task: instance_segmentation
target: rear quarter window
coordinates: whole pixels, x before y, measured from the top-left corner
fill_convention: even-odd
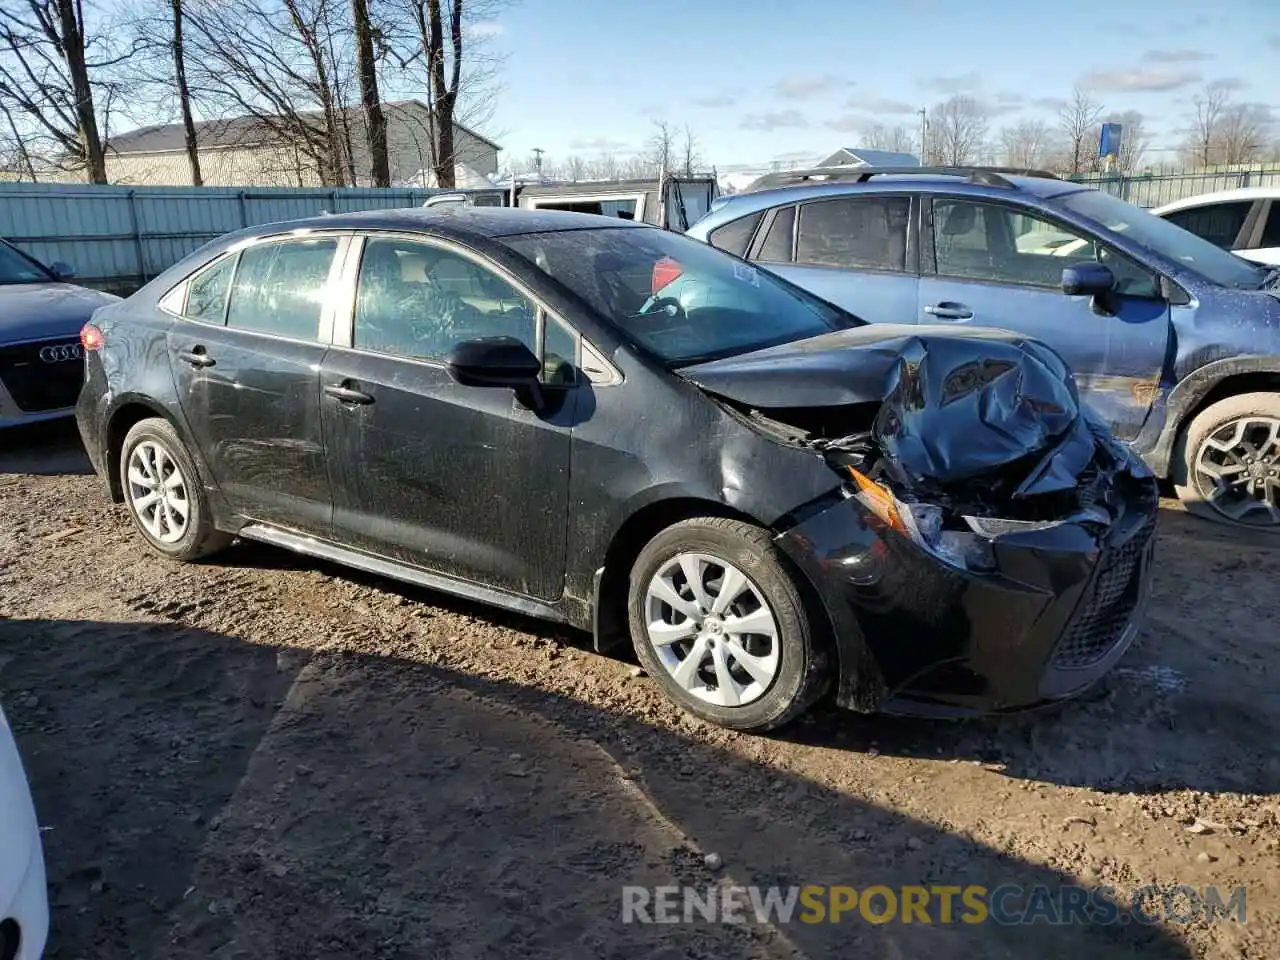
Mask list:
[[[707,237],[712,246],[741,257],[744,256],[756,229],[763,215],[763,210],[731,221],[713,230]]]

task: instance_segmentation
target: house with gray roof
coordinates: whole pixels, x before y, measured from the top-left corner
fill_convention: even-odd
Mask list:
[[[196,133],[202,176],[206,186],[246,186],[312,187],[325,184],[316,162],[300,142],[302,134],[291,136],[286,123],[260,117],[238,117],[197,122]],[[182,124],[167,124],[143,127],[110,137],[106,144],[108,176],[112,183],[146,185],[187,185],[191,183]],[[420,101],[412,100],[383,104],[387,125],[388,155],[392,184],[431,187],[432,130],[430,109]],[[484,179],[498,171],[499,144],[462,124],[454,123],[455,166],[459,168],[458,182]],[[359,109],[345,111],[338,119],[352,150],[340,160],[346,180],[353,171],[356,185],[371,185],[370,164],[363,129],[363,117]],[[302,115],[320,127],[319,113]]]
[[[910,166],[920,166],[920,161],[916,156],[910,153],[868,149],[857,147],[841,148],[820,163],[820,167],[833,166],[856,165],[883,167]]]

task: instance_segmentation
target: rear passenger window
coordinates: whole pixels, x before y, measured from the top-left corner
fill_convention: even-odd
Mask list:
[[[1252,202],[1248,200],[1202,206],[1167,214],[1165,219],[1224,249],[1231,250],[1234,246],[1238,235],[1251,210]]]
[[[796,263],[826,266],[901,271],[905,270],[907,234],[910,200],[904,197],[856,197],[809,202],[800,207]]]
[[[236,265],[236,255],[230,255],[199,273],[189,281],[184,316],[210,323],[223,324],[225,317],[227,299]]]
[[[1267,248],[1280,247],[1280,199],[1272,199],[1270,207],[1270,211],[1263,230],[1259,244],[1260,248]]]
[[[755,259],[762,261],[789,262],[792,257],[792,253],[796,207],[790,206],[779,210],[772,222]]]
[[[748,246],[764,212],[757,212],[730,222],[715,229],[707,237],[712,246],[741,257],[745,255]]]
[[[241,251],[230,298],[226,326],[298,339],[317,339],[326,285],[337,243],[335,239],[322,239],[259,244]]]

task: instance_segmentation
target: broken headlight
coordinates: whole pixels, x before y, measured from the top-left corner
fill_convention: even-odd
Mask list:
[[[997,567],[990,534],[970,521],[978,518],[948,516],[941,507],[931,504],[903,502],[890,489],[851,467],[845,467],[855,482],[858,499],[873,513],[888,525],[940,560],[961,570],[987,573]],[[948,519],[966,523],[965,530],[946,526]]]

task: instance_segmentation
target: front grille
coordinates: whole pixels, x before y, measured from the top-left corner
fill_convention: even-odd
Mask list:
[[[83,381],[84,371],[82,352],[78,338],[65,338],[11,346],[0,346],[0,380],[19,409],[29,414],[74,406]]]
[[[1054,651],[1052,665],[1062,668],[1080,668],[1089,666],[1101,660],[1121,639],[1139,600],[1142,577],[1142,558],[1156,525],[1153,517],[1122,546],[1104,555],[1103,564]]]

